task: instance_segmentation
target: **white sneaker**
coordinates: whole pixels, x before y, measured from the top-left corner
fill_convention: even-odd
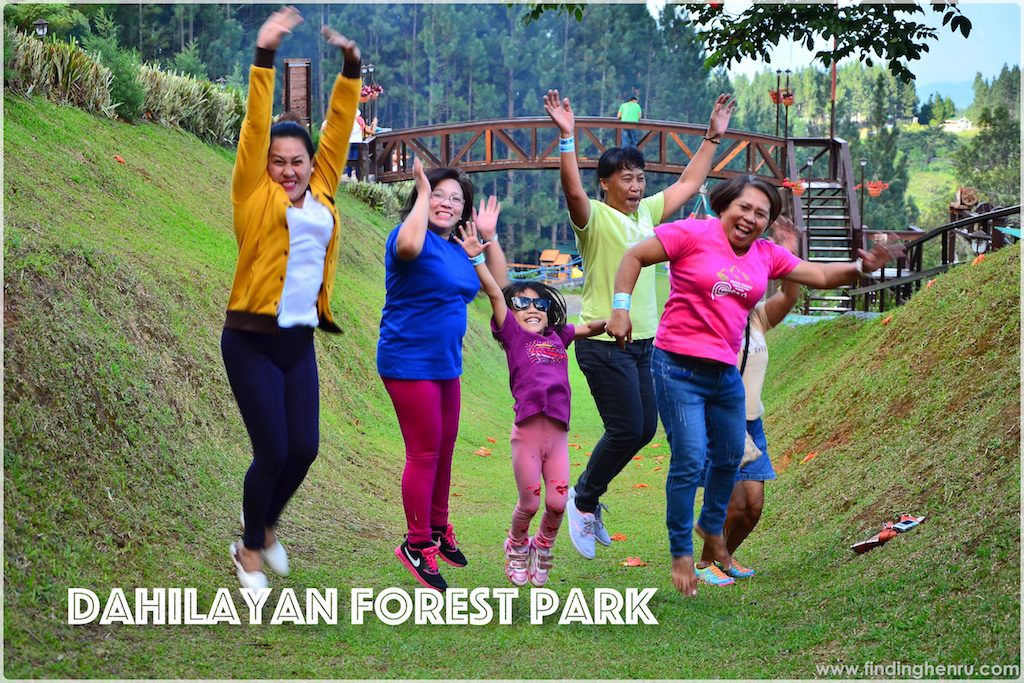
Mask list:
[[[546,583],[548,579],[548,574],[553,565],[553,553],[551,548],[545,548],[537,545],[532,537],[529,546],[528,570],[529,580],[532,586],[537,587],[543,587]]]
[[[511,540],[506,538],[504,545],[505,559],[506,557],[505,570],[506,575],[513,584],[517,586],[525,586],[529,581],[528,563],[530,548],[529,540],[525,546],[513,546]]]
[[[237,551],[237,542],[230,545],[229,551],[232,561],[235,566],[237,577],[242,587],[254,590],[258,590],[269,587],[266,575],[261,571],[246,572],[243,567],[239,559]]]
[[[268,548],[264,548],[260,551],[263,559],[267,565],[272,571],[281,576],[288,576],[290,569],[287,554],[283,546],[278,539],[274,544]],[[240,522],[243,533],[245,529],[244,510],[240,514]]]

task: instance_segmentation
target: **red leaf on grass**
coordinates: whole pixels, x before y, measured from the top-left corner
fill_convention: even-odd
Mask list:
[[[482,447],[473,452],[474,454],[480,456],[490,456],[492,452],[489,448]]]
[[[982,253],[975,257],[971,263],[972,266],[975,266],[982,262],[986,257],[986,254]]]
[[[486,437],[486,439],[489,443],[493,444],[496,443],[496,439],[492,437]]]
[[[119,163],[122,164],[126,164],[125,160],[120,156],[116,155],[115,154],[113,158]]]
[[[652,449],[661,447],[661,443],[653,443],[649,445],[649,448],[653,448]]]
[[[633,457],[632,460],[642,460],[643,458],[643,456],[639,455],[637,455]]]
[[[892,321],[893,317],[894,316],[890,315],[881,321],[883,325],[887,325]]]
[[[623,541],[627,540],[627,538],[624,534],[618,533],[611,536],[610,535],[611,540],[616,541]]]
[[[651,471],[660,471],[662,468],[659,466],[658,466],[652,469],[654,470]]]
[[[817,452],[811,452],[807,454],[807,456],[802,459],[801,463],[806,463],[815,458],[818,454]]]
[[[627,557],[624,562],[619,563],[623,566],[632,567],[643,567],[648,566],[646,562],[642,561],[639,557]]]
[[[633,488],[639,489],[644,488],[649,488],[648,484],[644,483],[637,483],[639,484],[634,484]]]

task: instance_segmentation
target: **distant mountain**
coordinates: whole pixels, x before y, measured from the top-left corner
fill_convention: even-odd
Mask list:
[[[953,100],[958,109],[963,109],[971,105],[973,101],[973,81],[943,81],[945,82],[916,83],[916,92],[920,101],[925,102],[934,93],[938,93]]]

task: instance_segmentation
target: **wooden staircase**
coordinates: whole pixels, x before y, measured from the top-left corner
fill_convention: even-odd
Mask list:
[[[787,151],[789,158],[788,170],[790,178],[804,177],[806,187],[802,195],[792,195],[792,218],[803,234],[802,257],[813,262],[848,262],[856,258],[856,249],[860,247],[863,238],[859,229],[860,218],[852,180],[852,167],[847,143],[843,140],[822,138],[790,139]],[[803,309],[804,314],[838,314],[852,310],[853,304],[848,285],[834,290],[805,290]],[[796,159],[797,149],[802,153],[809,152],[808,158],[798,166]]]

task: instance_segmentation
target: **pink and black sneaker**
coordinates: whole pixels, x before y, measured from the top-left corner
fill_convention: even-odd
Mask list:
[[[395,549],[395,555],[409,571],[423,586],[444,592],[447,588],[446,582],[440,574],[437,563],[438,547],[433,545],[422,548],[411,547],[406,539],[400,546]]]
[[[443,530],[437,527],[433,528],[432,535],[432,540],[438,547],[441,559],[453,566],[458,567],[466,567],[469,562],[459,548],[454,534],[452,525],[450,524]]]

